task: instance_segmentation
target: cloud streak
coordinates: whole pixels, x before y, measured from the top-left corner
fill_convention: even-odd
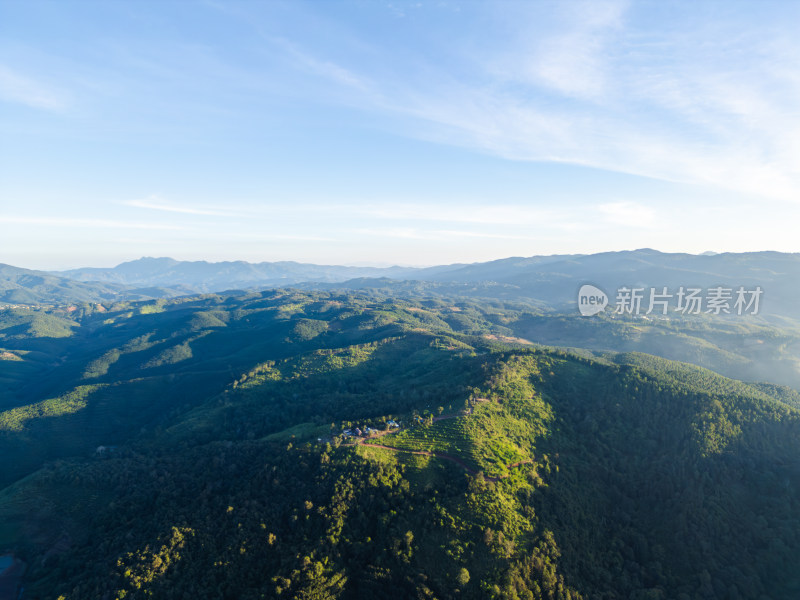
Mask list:
[[[0,100],[25,105],[29,107],[51,111],[59,111],[65,107],[66,101],[62,94],[56,90],[42,83],[24,75],[0,63]]]
[[[177,205],[165,202],[154,196],[152,196],[144,200],[132,200],[120,202],[124,205],[137,208],[148,209],[163,212],[203,216],[217,216],[232,217],[241,216],[241,213],[239,213],[211,208],[184,206]]]
[[[377,227],[373,228],[364,228],[353,231],[357,234],[374,237],[414,240],[445,241],[449,239],[468,239],[472,238],[494,240],[536,241],[540,238],[534,236],[510,233],[442,229],[429,230],[411,227]]]
[[[353,213],[380,219],[398,221],[402,220],[419,221],[504,225],[527,225],[545,223],[553,224],[566,218],[563,212],[550,209],[508,205],[487,206],[483,205],[462,205],[452,206],[428,204],[427,205],[399,202],[398,203],[366,206],[352,206],[346,209]]]
[[[629,227],[642,228],[648,228],[654,225],[656,215],[654,209],[632,202],[615,202],[601,205],[598,207],[599,211],[608,223]]]
[[[164,224],[133,222],[120,220],[62,217],[40,217],[18,216],[0,216],[0,224],[17,224],[73,228],[128,229],[161,230],[185,230],[186,228],[181,226]]]
[[[512,160],[574,164],[663,180],[706,186],[776,199],[796,200],[800,189],[800,151],[796,141],[800,132],[800,47],[793,32],[776,20],[750,25],[747,14],[720,15],[711,25],[700,8],[694,15],[688,5],[655,25],[626,2],[564,4],[566,13],[548,20],[539,3],[533,3],[504,31],[506,40],[491,56],[461,53],[451,59],[460,61],[457,69],[402,63],[379,70],[358,69],[326,59],[318,75],[335,85],[338,72],[342,89],[357,89],[351,100],[364,108],[404,118],[396,133],[476,150]],[[302,55],[307,65],[317,64],[310,51],[294,49],[294,57]]]

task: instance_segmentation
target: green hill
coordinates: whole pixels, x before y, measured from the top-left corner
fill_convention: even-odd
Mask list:
[[[727,379],[705,369],[638,353],[589,355],[504,343],[521,315],[519,307],[435,300],[391,301],[368,296],[281,291],[230,297],[209,296],[153,303],[121,304],[103,313],[76,310],[66,322],[69,336],[43,338],[10,324],[1,343],[18,359],[6,361],[17,384],[0,416],[6,488],[0,492],[0,546],[13,549],[28,562],[26,598],[199,598],[212,592],[224,598],[760,598],[795,598],[800,590],[794,564],[800,538],[800,418],[794,390]],[[371,438],[348,437],[344,430],[374,430]]]

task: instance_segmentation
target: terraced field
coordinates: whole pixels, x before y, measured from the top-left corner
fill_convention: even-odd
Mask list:
[[[474,415],[465,415],[439,420],[430,425],[419,425],[392,435],[384,436],[374,444],[411,452],[423,452],[454,459],[473,472],[482,472],[489,477],[502,477],[508,474],[508,467],[513,464],[527,461],[530,457],[505,436],[502,430],[494,430],[486,425],[491,423]]]

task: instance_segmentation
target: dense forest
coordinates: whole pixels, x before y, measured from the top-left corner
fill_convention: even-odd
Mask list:
[[[755,352],[740,343],[754,337],[787,365],[795,331],[764,322],[741,325],[721,320],[649,323],[601,318],[591,321],[546,314],[533,305],[440,298],[390,299],[375,293],[304,292],[284,290],[42,310],[17,308],[0,311],[0,446],[6,459],[0,477],[0,549],[9,549],[28,563],[23,598],[244,598],[416,598],[677,599],[794,598],[800,596],[800,402],[791,387],[727,379],[704,366],[736,376],[737,361],[755,361]],[[648,353],[664,330],[681,339],[659,358]],[[579,351],[549,347],[555,341]],[[701,366],[670,361],[678,357]]]

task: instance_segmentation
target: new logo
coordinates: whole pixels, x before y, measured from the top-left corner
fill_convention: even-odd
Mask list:
[[[601,289],[589,284],[585,284],[580,289],[578,295],[578,308],[582,316],[592,316],[601,312],[609,304],[608,296]]]

